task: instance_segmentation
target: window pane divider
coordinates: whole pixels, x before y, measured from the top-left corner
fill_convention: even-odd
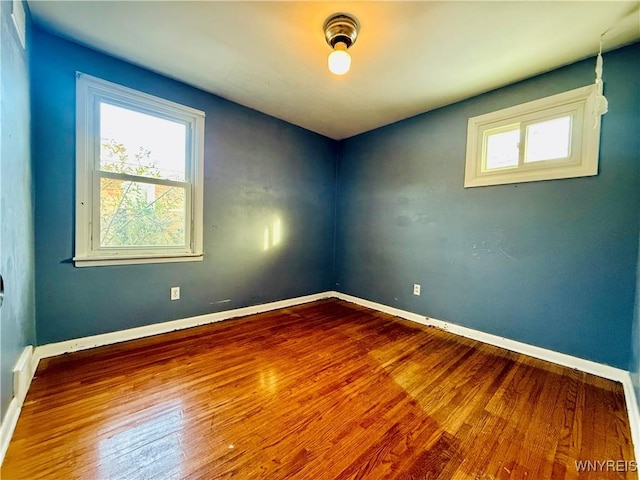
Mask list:
[[[523,168],[525,164],[524,160],[526,149],[526,141],[527,143],[526,134],[526,126],[521,122],[519,125],[519,129],[520,137],[518,147],[518,169]]]

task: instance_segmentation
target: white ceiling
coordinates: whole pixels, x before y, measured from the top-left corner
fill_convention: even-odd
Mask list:
[[[216,94],[233,101],[335,139],[341,139],[482,93],[596,54],[601,33],[609,30],[603,39],[606,51],[640,39],[640,1],[531,1],[317,2],[171,1],[32,1],[28,2],[35,24],[49,31]],[[326,58],[330,50],[325,42],[322,27],[325,18],[338,11],[353,14],[361,24],[360,35],[351,50],[352,70],[341,78],[327,71]]]

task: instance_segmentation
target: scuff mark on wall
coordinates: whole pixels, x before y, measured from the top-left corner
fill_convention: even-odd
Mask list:
[[[487,232],[481,239],[472,244],[472,256],[477,260],[487,260],[491,261],[502,258],[505,258],[514,262],[518,262],[518,258],[512,253],[512,249],[503,230],[498,229]]]

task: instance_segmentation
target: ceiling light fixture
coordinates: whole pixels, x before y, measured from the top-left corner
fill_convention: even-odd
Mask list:
[[[339,13],[330,16],[325,22],[323,27],[326,41],[333,50],[329,55],[328,60],[328,67],[331,72],[337,75],[343,75],[349,71],[351,63],[351,58],[347,50],[355,43],[359,29],[359,23],[355,18],[347,14]]]

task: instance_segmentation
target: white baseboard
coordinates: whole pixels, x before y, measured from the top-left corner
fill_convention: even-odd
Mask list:
[[[563,366],[581,371],[622,383],[624,391],[636,461],[640,461],[640,416],[637,400],[630,373],[621,369],[554,351],[468,328],[374,302],[350,295],[338,292],[331,292],[332,296],[353,303],[428,326],[433,326],[454,334],[462,336]]]
[[[4,418],[0,427],[0,466],[1,466],[7,451],[18,420],[21,408],[18,405],[17,399],[14,397],[11,401],[7,410]]]
[[[35,370],[33,360],[33,352],[34,350],[32,346],[26,346],[23,350],[17,361],[13,371],[13,393],[17,400],[20,406],[23,404],[32,380],[35,374]]]
[[[22,406],[32,380],[41,359],[81,350],[108,345],[202,325],[215,322],[289,307],[331,297],[333,292],[322,292],[320,293],[253,306],[213,313],[103,334],[86,337],[39,346],[34,349],[30,346],[25,348],[19,358],[14,369],[14,397],[11,402],[0,427],[0,466],[1,466],[19,417]]]
[[[337,298],[425,325],[437,327],[445,331],[533,357],[623,383],[630,373],[621,369],[539,347],[462,326],[377,303],[346,294],[335,292]]]
[[[433,326],[449,332],[513,351],[616,381],[623,383],[633,442],[635,447],[636,459],[640,459],[640,415],[638,411],[638,405],[629,372],[617,368],[479,331],[363,299],[336,291],[328,291],[311,295],[258,305],[208,314],[119,331],[39,346],[34,349],[29,359],[21,359],[30,365],[31,377],[35,374],[38,364],[41,359],[81,350],[127,341],[244,316],[280,309],[331,297],[340,299],[428,326]],[[21,404],[14,398],[5,417],[0,433],[0,466],[3,459],[20,412]]]
[[[108,333],[95,335],[66,341],[48,344],[36,347],[34,355],[34,362],[36,366],[41,359],[86,349],[118,343],[207,324],[229,319],[280,309],[331,297],[331,292],[323,292],[310,295],[258,305],[196,316]]]
[[[13,370],[13,397],[10,403],[4,418],[0,426],[0,467],[2,464],[19,417],[20,412],[33,377],[35,373],[34,365],[32,361],[33,355],[33,350],[32,346],[28,346],[23,349]]]
[[[640,413],[638,401],[636,394],[630,374],[627,374],[626,380],[622,382],[624,389],[626,403],[633,443],[635,448],[635,455],[636,461],[640,463]]]

